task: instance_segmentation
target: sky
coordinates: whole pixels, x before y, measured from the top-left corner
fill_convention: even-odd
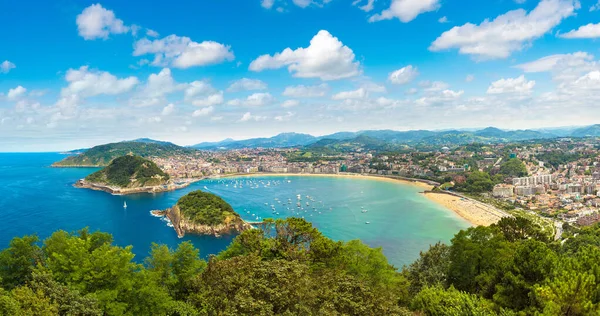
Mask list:
[[[204,0],[200,1],[108,0],[100,2],[80,0],[22,1],[0,0],[0,152],[31,151],[56,151],[87,147],[108,142],[147,137],[186,145],[229,138],[239,139],[272,136],[285,131],[321,135],[342,131],[389,129],[394,130],[472,128],[493,126],[505,129],[521,129],[600,124],[600,40],[600,0]]]

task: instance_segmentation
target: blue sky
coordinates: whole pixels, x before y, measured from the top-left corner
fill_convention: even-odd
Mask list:
[[[596,0],[391,0],[243,0],[165,1],[2,1],[0,11],[0,151],[37,151],[60,150],[140,137],[152,137],[186,145],[219,139],[271,136],[281,132],[300,132],[320,135],[334,132],[370,129],[439,129],[495,126],[510,129],[593,124],[599,121],[600,64],[598,60],[600,31],[600,1]]]

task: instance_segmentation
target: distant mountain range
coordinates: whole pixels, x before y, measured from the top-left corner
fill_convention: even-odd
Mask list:
[[[355,132],[342,132],[318,137],[306,134],[292,133],[283,133],[270,138],[256,138],[236,141],[232,139],[228,139],[218,142],[206,142],[194,145],[189,147],[206,150],[253,148],[277,148],[310,146],[311,147],[333,147],[354,142],[356,143],[369,144],[372,148],[378,141],[382,143],[375,146],[396,145],[458,145],[476,142],[483,143],[496,143],[542,139],[549,139],[561,137],[591,137],[600,136],[600,124],[576,128],[565,128],[530,130],[503,130],[493,127],[472,131],[459,130],[437,131],[420,130],[406,131],[380,130],[370,130]]]

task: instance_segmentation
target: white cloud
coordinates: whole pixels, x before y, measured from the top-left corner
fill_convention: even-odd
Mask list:
[[[534,80],[528,81],[523,74],[516,78],[501,79],[497,81],[491,83],[487,91],[488,94],[530,94],[536,83]]]
[[[271,94],[267,93],[255,93],[244,99],[234,99],[229,101],[227,105],[240,106],[262,106],[273,103],[275,99]]]
[[[186,100],[190,100],[195,97],[199,95],[203,95],[212,94],[218,91],[209,83],[205,81],[194,81],[190,83],[189,83],[187,87],[184,92],[185,98]]]
[[[177,91],[183,90],[188,86],[185,84],[179,84],[172,78],[170,68],[164,68],[159,73],[150,75],[145,85],[141,89],[137,91],[134,97],[130,100],[130,104],[137,107],[154,106],[168,103],[167,102],[166,97],[167,95]]]
[[[559,37],[570,39],[594,38],[600,38],[600,23],[595,24],[591,23],[580,27],[576,30],[572,30],[564,34],[560,34]]]
[[[468,74],[465,79],[465,82],[471,82],[475,80],[475,76],[472,74]]]
[[[263,90],[267,89],[267,84],[264,82],[260,80],[256,79],[242,78],[233,82],[228,88],[227,91],[234,92],[240,91]]]
[[[171,103],[164,107],[160,115],[167,116],[173,113],[175,109],[175,105],[172,103]]]
[[[239,122],[256,121],[261,121],[266,120],[266,117],[264,116],[252,115],[251,112],[246,112],[239,121]]]
[[[105,9],[99,4],[94,4],[82,10],[82,13],[77,16],[76,21],[78,28],[79,35],[88,40],[98,39],[96,38],[108,39],[110,34],[118,34],[127,33],[130,28],[124,25],[123,21],[116,18],[113,11]]]
[[[445,90],[449,88],[449,86],[447,83],[440,81],[420,81],[419,86],[423,88],[425,91],[430,92],[440,91]]]
[[[580,52],[582,51],[569,54],[558,54],[547,56],[531,62],[520,64],[513,67],[521,69],[525,72],[528,73],[551,72],[554,80],[561,82],[574,80],[586,73],[591,71],[600,69],[600,64],[594,60],[594,56],[586,52]]]
[[[183,69],[196,66],[202,66],[221,63],[225,61],[231,61],[235,58],[233,52],[230,47],[214,41],[204,41],[200,43],[195,42],[187,37],[180,37],[176,35],[170,35],[162,39],[151,40],[144,38],[137,41],[134,45],[133,56],[140,56],[148,54],[154,54],[154,59],[151,64],[155,66],[165,66],[170,65],[173,67]]]
[[[340,92],[332,96],[332,99],[335,100],[356,99],[361,99],[366,98],[368,94],[365,88],[360,88],[359,89],[351,91],[346,91]]]
[[[321,30],[311,39],[310,44],[307,48],[299,48],[294,50],[287,48],[280,53],[273,55],[264,55],[260,56],[251,63],[249,67],[250,71],[262,71],[268,69],[278,69],[283,67],[287,67],[294,77],[307,78],[319,78],[323,80],[334,80],[356,76],[361,73],[359,61],[355,61],[355,56],[352,50],[325,30]]]
[[[293,86],[287,86],[282,94],[284,96],[298,98],[305,98],[322,97],[326,95],[329,90],[329,86],[326,84],[319,84],[321,85],[307,86],[303,85]]]
[[[449,22],[447,17],[445,16],[444,16],[440,18],[439,17],[438,22],[444,24],[442,23],[447,23]]]
[[[433,51],[438,51],[457,48],[461,54],[471,55],[477,59],[490,59],[505,58],[515,51],[519,51],[536,39],[550,31],[564,19],[573,15],[575,10],[579,8],[579,0],[543,0],[529,13],[522,9],[513,10],[497,17],[493,20],[485,20],[479,25],[468,23],[461,26],[457,26],[445,32],[432,43],[429,49]]]
[[[207,96],[208,97],[192,100],[192,104],[196,106],[212,106],[221,104],[224,102],[224,98],[222,90],[218,92]]]
[[[202,117],[210,115],[213,111],[214,113],[214,107],[210,106],[197,110],[195,110],[192,114],[193,117]]]
[[[110,73],[96,70],[90,70],[87,66],[83,66],[78,69],[69,69],[66,74],[65,78],[69,85],[61,90],[61,94],[63,97],[73,95],[77,95],[84,98],[103,94],[108,95],[115,95],[130,91],[135,86],[139,83],[138,79],[136,77],[132,76],[120,79]]]
[[[297,100],[285,100],[281,105],[282,107],[287,108],[295,107],[299,105],[301,103]]]
[[[360,5],[360,6],[358,6],[359,9],[365,12],[369,12],[373,10],[374,8],[374,4],[375,0],[356,0],[351,4],[354,6]],[[364,3],[364,5],[361,5],[360,4]]]
[[[591,12],[595,11],[600,10],[600,0],[598,0],[598,2],[590,7],[589,10]]]
[[[409,83],[416,78],[419,74],[418,69],[416,68],[411,65],[404,67],[393,72],[389,74],[388,79],[388,80],[394,84],[402,85],[405,84]]]
[[[14,101],[15,100],[19,99],[23,96],[24,96],[27,90],[27,89],[19,85],[19,86],[13,89],[9,89],[7,96],[8,100]]]
[[[288,112],[284,115],[275,116],[274,119],[277,121],[290,121],[295,115],[295,113],[293,112]]]
[[[271,9],[273,6],[275,1],[273,0],[262,0],[261,2],[261,6],[266,9]]]
[[[595,97],[600,91],[600,70],[596,70],[588,73],[584,75],[572,82],[562,84],[559,88],[563,92],[569,94],[577,95],[578,97],[582,95],[586,92],[593,93]]]
[[[456,100],[460,98],[464,93],[464,91],[455,91],[447,89],[415,100],[415,104],[421,106],[442,105]]]
[[[150,37],[159,37],[159,33],[153,30],[149,29],[146,30],[146,35]]]
[[[0,73],[7,73],[12,69],[16,68],[16,65],[13,63],[7,60],[6,60],[0,64]]]
[[[392,0],[390,7],[379,14],[376,14],[370,17],[369,21],[372,22],[397,18],[402,22],[406,23],[415,19],[419,14],[438,10],[441,6],[439,0]]]

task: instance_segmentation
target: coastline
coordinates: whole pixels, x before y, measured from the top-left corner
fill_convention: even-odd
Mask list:
[[[259,176],[286,177],[286,176],[293,177],[330,177],[341,178],[360,179],[364,179],[405,184],[421,188],[425,190],[431,190],[435,186],[426,182],[430,181],[419,179],[403,178],[399,177],[378,175],[353,174],[351,173],[325,174],[294,173],[252,173],[250,174],[236,174],[224,175],[217,178],[205,178],[208,179],[230,178],[241,177],[255,177]]]
[[[86,182],[83,179],[76,182],[73,186],[77,188],[82,188],[105,192],[114,195],[126,195],[144,193],[156,193],[173,191],[185,188],[194,183],[203,180],[203,178],[197,178],[192,179],[180,179],[181,183],[169,184],[165,185],[145,187],[131,188],[122,188],[114,187],[107,185]]]
[[[497,222],[504,217],[510,217],[511,215],[492,206],[472,199],[467,197],[463,197],[449,192],[437,192],[427,191],[422,194],[430,200],[450,210],[468,222],[473,226],[489,226]]]

